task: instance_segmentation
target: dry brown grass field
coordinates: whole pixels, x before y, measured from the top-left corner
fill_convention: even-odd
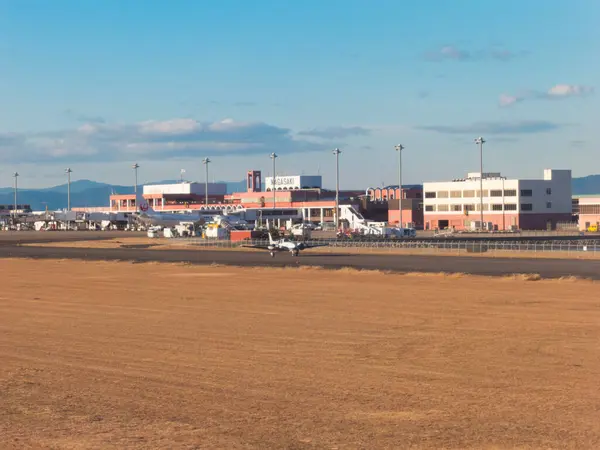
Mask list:
[[[496,278],[301,269],[264,269],[73,261],[36,261],[0,259],[0,447],[4,449],[47,448],[61,449],[190,448],[279,448],[296,449],[413,448],[452,449],[551,448],[591,449],[600,447],[600,351],[600,300],[597,283],[573,280],[527,281],[526,277]]]

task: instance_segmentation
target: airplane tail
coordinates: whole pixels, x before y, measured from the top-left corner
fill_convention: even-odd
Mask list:
[[[276,242],[273,240],[271,232],[269,230],[268,234],[269,238],[269,243],[272,245]]]
[[[138,193],[136,196],[135,205],[136,203],[136,212],[141,214],[146,213],[155,213],[154,209],[150,206],[149,202],[145,199],[144,199],[142,195]]]

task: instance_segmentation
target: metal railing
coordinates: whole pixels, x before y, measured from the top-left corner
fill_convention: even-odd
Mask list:
[[[437,241],[412,239],[408,240],[365,241],[346,239],[303,240],[308,245],[328,245],[317,249],[322,252],[347,251],[364,253],[373,252],[405,252],[421,254],[433,253],[476,254],[489,254],[510,256],[511,253],[526,253],[531,256],[554,253],[578,256],[600,256],[600,240],[579,240],[507,241],[499,239],[468,241],[459,241],[449,240]],[[204,248],[236,249],[246,246],[265,246],[269,245],[269,240],[254,240],[236,241],[194,238],[179,238],[173,240],[172,244],[192,245]]]

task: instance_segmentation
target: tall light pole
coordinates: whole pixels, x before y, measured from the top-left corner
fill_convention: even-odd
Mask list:
[[[13,176],[15,181],[14,182],[14,204],[13,215],[15,219],[17,215],[17,206],[18,202],[17,200],[18,182],[19,172],[14,172]]]
[[[271,152],[270,157],[272,159],[273,165],[272,189],[273,191],[273,209],[275,209],[276,203],[276,163],[275,161],[278,156],[276,153],[272,153]]]
[[[403,197],[402,192],[402,151],[405,147],[401,144],[395,145],[395,149],[398,153],[398,174],[399,196],[398,198],[399,202],[399,222],[400,228],[403,228],[403,219],[402,204],[401,202]]]
[[[184,182],[184,178],[183,178],[186,171],[184,170],[186,169],[181,169],[180,172],[180,182],[182,183]]]
[[[67,175],[68,180],[67,187],[67,198],[68,202],[67,209],[69,212],[71,209],[71,199],[70,192],[71,176],[72,170],[71,168],[67,168],[66,167],[65,172]]]
[[[138,163],[134,163],[132,167],[134,169],[135,175],[135,179],[134,192],[136,195],[137,198],[138,179],[138,171],[139,167],[140,167]]]
[[[212,161],[207,157],[202,160],[202,162],[205,166],[205,206],[207,210],[208,208],[208,192],[209,172],[209,165]]]
[[[483,165],[483,145],[486,141],[481,136],[475,139],[475,143],[479,145],[480,153],[480,216],[481,228],[483,229],[484,225],[483,218]]]
[[[336,233],[339,229],[339,156],[341,151],[338,147],[332,151],[336,158],[336,190],[334,220],[335,218]]]
[[[503,231],[505,231],[505,193],[504,195],[505,189],[505,181],[506,177],[503,176],[502,179],[502,210],[503,216],[502,214],[503,226]]]

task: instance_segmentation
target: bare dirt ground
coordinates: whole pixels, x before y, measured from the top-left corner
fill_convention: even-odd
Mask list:
[[[307,252],[318,254],[325,254],[329,252],[342,252],[346,253],[416,255],[451,256],[491,257],[514,258],[588,259],[600,259],[600,252],[562,251],[518,251],[495,249],[491,249],[487,252],[481,253],[470,253],[464,249],[445,249],[423,248],[407,249],[366,247],[335,247],[331,246],[305,250]],[[227,247],[224,241],[215,245],[205,244],[193,244],[183,239],[150,238],[142,237],[126,237],[107,240],[87,241],[70,241],[35,243],[25,243],[20,245],[29,246],[81,248],[120,248],[130,246],[147,246],[149,250],[181,250],[198,251],[204,248],[212,250],[259,251],[265,251],[237,246],[233,247]]]
[[[2,291],[0,297],[0,447],[4,449],[45,448],[69,449],[180,448],[340,448],[495,448],[557,448],[590,449],[600,447],[600,352],[600,302],[597,283],[571,280],[528,281],[524,278],[496,278],[432,275],[390,275],[374,272],[243,268],[74,261],[0,260]]]

